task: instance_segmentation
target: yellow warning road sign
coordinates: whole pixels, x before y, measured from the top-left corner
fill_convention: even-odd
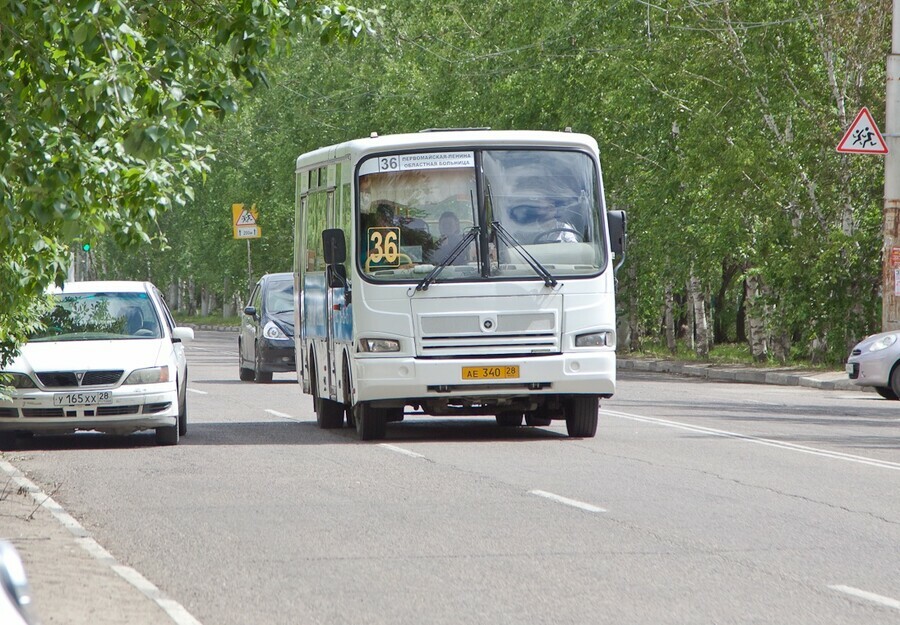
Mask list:
[[[261,237],[261,228],[258,224],[258,212],[254,203],[248,210],[244,204],[232,204],[233,239],[252,239]]]

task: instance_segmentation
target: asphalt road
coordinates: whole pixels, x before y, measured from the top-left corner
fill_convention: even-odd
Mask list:
[[[14,460],[119,561],[139,572],[204,625],[317,623],[348,624],[698,623],[872,624],[900,622],[900,406],[867,393],[724,383],[633,372],[621,374],[617,395],[604,403],[596,439],[567,439],[563,423],[544,428],[500,428],[488,419],[440,419],[410,416],[403,423],[389,424],[386,440],[361,444],[351,430],[317,430],[309,396],[303,396],[293,374],[276,374],[274,384],[240,383],[237,378],[235,335],[200,331],[187,349],[190,366],[189,432],[177,447],[155,447],[152,433],[119,438],[90,434],[32,439]]]

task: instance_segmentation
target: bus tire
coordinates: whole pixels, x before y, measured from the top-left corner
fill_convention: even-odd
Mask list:
[[[328,399],[318,398],[317,423],[321,429],[334,429],[343,427],[344,421],[344,408],[343,404]]]
[[[496,415],[495,417],[498,425],[502,427],[517,427],[521,426],[523,418],[523,413],[504,412]]]
[[[591,438],[595,436],[598,422],[599,397],[591,395],[575,395],[570,400],[566,417],[566,422],[567,432],[570,437]]]
[[[535,414],[525,414],[525,423],[527,426],[540,427],[550,426],[552,423],[552,419],[543,417],[540,417]]]
[[[386,414],[384,410],[380,410],[373,407],[368,402],[360,402],[354,406],[354,420],[359,440],[372,440],[384,438],[386,434]]]

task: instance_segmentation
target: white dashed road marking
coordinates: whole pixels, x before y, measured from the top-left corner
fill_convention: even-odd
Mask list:
[[[892,598],[880,595],[845,585],[830,585],[830,589],[891,608],[900,610],[900,601]]]
[[[195,389],[188,387],[187,390],[188,391],[193,393],[206,395],[208,392]]]
[[[426,458],[422,455],[391,444],[381,443],[380,446],[390,450],[410,457],[419,458]]]
[[[670,420],[648,417],[621,412],[606,410],[601,410],[600,413],[609,416],[684,430],[703,433],[721,437],[732,438],[748,442],[786,450],[882,468],[900,471],[900,463],[826,450],[780,441],[695,425]]]
[[[570,506],[591,512],[597,513],[606,512],[605,509],[583,502],[565,497],[552,493],[540,490],[533,490],[529,493]]]
[[[282,418],[293,421],[300,421],[300,420],[290,415],[275,410],[269,409],[265,409],[265,412],[277,417]]]

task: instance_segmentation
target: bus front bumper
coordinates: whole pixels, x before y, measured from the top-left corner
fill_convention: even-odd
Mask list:
[[[615,392],[616,376],[616,360],[615,351],[552,355],[523,358],[470,359],[427,359],[378,357],[374,358],[358,357],[354,389],[355,393],[354,402],[412,398],[443,397],[495,397],[537,394],[585,394],[611,397]]]

